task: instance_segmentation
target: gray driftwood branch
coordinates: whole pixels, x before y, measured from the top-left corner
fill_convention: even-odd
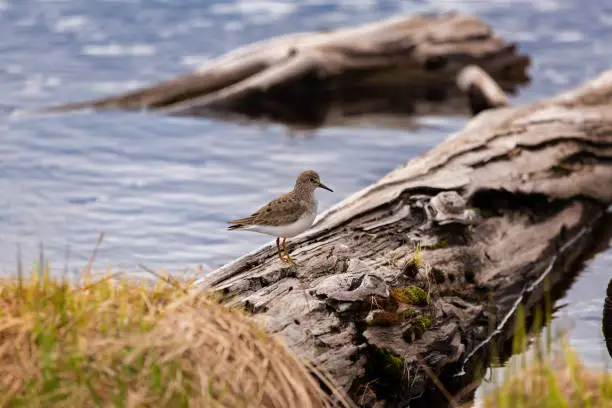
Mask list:
[[[510,92],[518,85],[528,81],[526,70],[530,62],[529,57],[517,53],[515,44],[506,42],[495,34],[489,25],[472,16],[452,13],[443,15],[404,16],[353,27],[329,31],[290,34],[247,45],[210,62],[196,72],[137,90],[96,100],[45,108],[43,113],[81,109],[112,109],[131,110],[154,109],[170,115],[219,116],[238,114],[249,118],[279,120],[284,122],[316,126],[326,123],[330,111],[357,109],[362,113],[366,111],[409,114],[422,114],[437,110],[435,102],[445,101],[453,113],[469,113],[464,92],[456,86],[458,74],[468,65],[478,66]]]
[[[448,386],[472,379],[474,365],[490,355],[492,343],[510,339],[515,309],[522,303],[528,310],[544,299],[546,286],[553,292],[567,282],[609,223],[601,222],[612,199],[612,70],[574,90],[536,104],[487,110],[474,117],[462,131],[452,134],[436,148],[407,162],[372,185],[352,195],[321,214],[310,231],[288,242],[299,267],[288,267],[279,261],[272,243],[238,259],[203,278],[200,288],[218,290],[229,303],[242,305],[265,324],[266,330],[283,337],[294,352],[311,360],[328,372],[356,403],[366,406],[398,406],[431,391],[428,371],[435,373]]]

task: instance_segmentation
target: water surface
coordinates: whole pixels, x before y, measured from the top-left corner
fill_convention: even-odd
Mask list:
[[[96,268],[133,269],[138,262],[176,272],[201,265],[206,272],[271,240],[255,233],[227,233],[225,221],[251,212],[277,194],[290,189],[298,172],[308,168],[316,169],[335,192],[319,191],[320,209],[324,209],[373,182],[401,164],[432,147],[465,124],[466,117],[421,118],[423,129],[396,130],[364,125],[357,128],[327,128],[304,134],[290,134],[283,126],[256,126],[217,122],[207,119],[171,118],[142,113],[80,113],[31,118],[10,117],[9,111],[98,97],[127,90],[188,72],[210,59],[252,41],[299,30],[315,30],[361,23],[402,13],[457,10],[473,13],[491,23],[499,35],[518,43],[521,51],[533,56],[532,83],[513,98],[513,103],[526,103],[572,88],[611,66],[612,6],[604,0],[486,1],[428,1],[424,0],[346,1],[320,0],[289,1],[101,0],[0,0],[0,231],[0,272],[13,273],[18,244],[27,263],[36,261],[39,241],[54,264],[62,268],[67,257],[70,269],[79,269],[89,257],[100,232],[106,234],[96,260]],[[606,251],[592,260],[562,301],[570,304],[563,310],[573,321],[572,343],[592,365],[601,363],[604,349],[600,331],[601,304],[612,263],[612,251]]]

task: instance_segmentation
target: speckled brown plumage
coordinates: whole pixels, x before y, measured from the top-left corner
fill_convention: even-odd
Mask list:
[[[286,263],[293,263],[285,245],[286,238],[295,236],[310,228],[316,216],[317,208],[317,202],[314,191],[318,188],[322,188],[333,191],[321,183],[319,175],[314,170],[308,170],[301,173],[297,178],[293,190],[279,196],[247,217],[231,220],[228,230],[247,230],[277,236],[276,240],[279,258]],[[283,258],[280,247],[279,238],[283,238],[282,247],[288,259]]]

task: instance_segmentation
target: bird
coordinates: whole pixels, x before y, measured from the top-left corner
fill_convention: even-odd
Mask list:
[[[305,231],[311,227],[317,214],[318,203],[315,194],[315,189],[320,188],[333,192],[333,190],[321,182],[319,174],[313,170],[305,170],[299,174],[291,191],[277,197],[247,217],[228,221],[230,231],[241,230],[257,232],[276,237],[276,243],[279,260],[287,264],[295,264],[288,251],[285,244],[286,239],[293,237]],[[281,254],[281,244],[285,257]],[[282,245],[280,240],[282,237]]]

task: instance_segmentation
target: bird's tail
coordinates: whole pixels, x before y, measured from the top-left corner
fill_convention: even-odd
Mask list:
[[[244,227],[243,225],[239,224],[233,224],[235,225],[230,225],[228,228],[228,230],[236,230]]]

